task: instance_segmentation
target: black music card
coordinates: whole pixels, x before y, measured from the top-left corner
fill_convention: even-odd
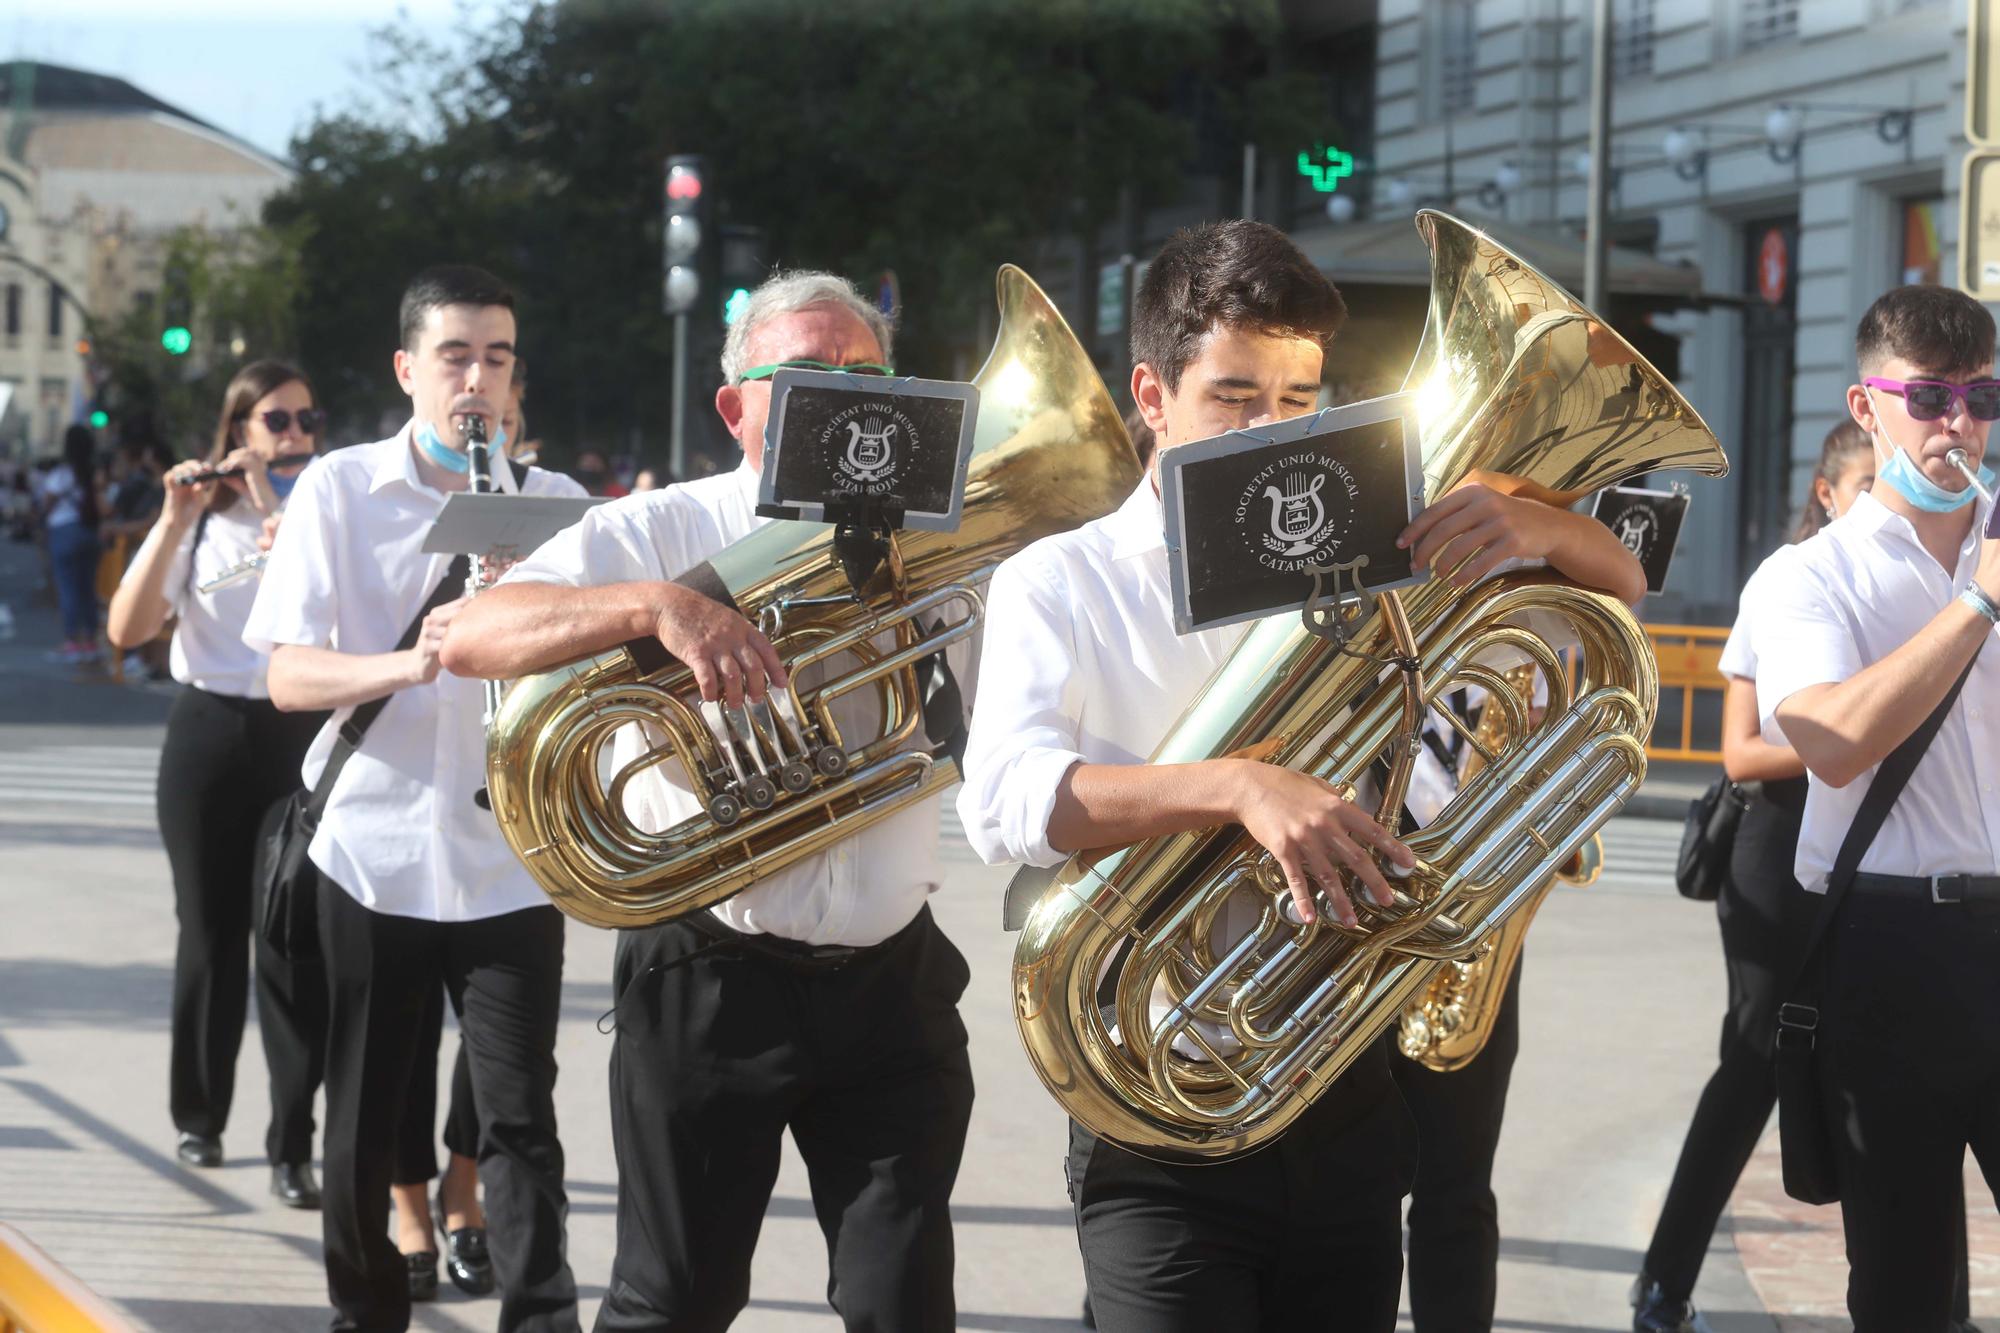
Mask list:
[[[978,389],[967,383],[783,369],[774,376],[758,510],[764,516],[821,521],[882,521],[891,526],[943,531],[957,530],[977,417]]]
[[[1663,592],[1691,498],[1682,491],[1656,491],[1638,488],[1612,487],[1598,493],[1592,515],[1607,526],[1627,549],[1639,559],[1646,573],[1648,591],[1655,594]]]
[[[1423,506],[1421,448],[1413,395],[1400,393],[1177,447],[1160,454],[1159,469],[1177,629],[1182,634],[1304,607],[1314,590],[1314,568],[1362,561],[1355,573],[1370,590],[1386,590],[1422,581],[1395,540]]]

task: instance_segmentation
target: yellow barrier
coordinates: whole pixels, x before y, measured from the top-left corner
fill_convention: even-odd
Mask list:
[[[1680,730],[1677,746],[1667,745],[1656,732],[1647,739],[1647,759],[1721,763],[1720,749],[1694,749],[1692,731],[1696,691],[1709,690],[1721,693],[1726,682],[1717,665],[1729,632],[1728,627],[1650,624],[1645,626],[1656,656],[1662,695],[1677,688],[1681,693]]]
[[[97,1296],[15,1228],[0,1223],[0,1333],[135,1333],[133,1325],[107,1302]]]

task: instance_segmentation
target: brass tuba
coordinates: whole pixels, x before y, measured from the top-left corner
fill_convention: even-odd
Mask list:
[[[610,929],[656,923],[707,907],[957,781],[957,765],[945,751],[916,741],[924,706],[919,663],[975,631],[984,612],[976,589],[1007,556],[1030,542],[1109,513],[1129,494],[1141,475],[1133,445],[1094,367],[1053,305],[1024,271],[1008,264],[997,273],[1000,333],[975,382],[981,393],[959,531],[894,531],[852,575],[834,529],[822,524],[774,521],[728,547],[705,566],[697,585],[725,599],[766,633],[787,665],[792,684],[734,712],[695,699],[691,674],[649,641],[636,642],[522,679],[511,687],[488,735],[488,793],[505,840],[558,907],[580,920]],[[627,812],[625,791],[646,769],[678,765],[706,813],[662,830],[642,828]],[[878,699],[879,729],[867,736],[842,735],[830,705],[858,690]],[[613,737],[634,724],[648,738],[642,754],[614,758]],[[800,680],[821,663],[832,674],[808,688]]]
[[[1438,1073],[1454,1072],[1470,1064],[1491,1040],[1501,1003],[1516,968],[1529,924],[1557,881],[1583,887],[1596,882],[1603,868],[1602,834],[1595,834],[1497,929],[1483,952],[1469,959],[1455,959],[1440,966],[1420,996],[1402,1011],[1398,1025],[1398,1046],[1404,1056]],[[1491,755],[1513,742],[1506,728],[1521,712],[1488,700],[1471,735],[1462,780],[1469,781]],[[1502,673],[1508,687],[1527,706],[1534,696],[1534,667],[1518,665]]]
[[[1459,683],[1481,684],[1511,716],[1512,743],[1465,785],[1434,822],[1407,840],[1419,861],[1387,909],[1352,894],[1360,922],[1350,931],[1323,911],[1311,925],[1291,922],[1283,878],[1269,855],[1235,826],[1194,831],[1071,858],[1034,906],[1018,943],[1012,977],[1017,1023],[1036,1073],[1072,1117],[1096,1134],[1161,1160],[1213,1160],[1252,1151],[1278,1136],[1417,996],[1446,961],[1474,956],[1630,796],[1645,772],[1642,742],[1656,711],[1657,671],[1644,631],[1620,602],[1540,572],[1497,577],[1461,593],[1440,579],[1378,598],[1348,621],[1346,647],[1295,617],[1272,617],[1253,627],[1156,750],[1152,762],[1177,763],[1245,753],[1352,787],[1385,752],[1390,761],[1380,806],[1386,822],[1401,806],[1424,709]],[[1433,254],[1430,316],[1406,387],[1418,393],[1427,495],[1438,496],[1479,469],[1525,478],[1541,497],[1562,504],[1639,472],[1681,467],[1720,476],[1727,464],[1713,435],[1680,393],[1625,341],[1555,284],[1471,226],[1430,210],[1415,219]],[[1492,662],[1509,659],[1534,666],[1550,681],[1549,708],[1536,725]],[[1577,644],[1576,685],[1541,630],[1552,620]],[[1390,657],[1413,660],[1410,671],[1383,668]]]

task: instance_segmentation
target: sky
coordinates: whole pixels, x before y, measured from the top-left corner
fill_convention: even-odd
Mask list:
[[[335,110],[365,95],[364,61],[369,30],[395,23],[413,24],[434,40],[448,40],[455,26],[466,20],[451,0],[180,0],[167,18],[157,0],[14,0],[0,9],[0,59],[30,58],[124,78],[143,90],[280,158],[317,106]]]

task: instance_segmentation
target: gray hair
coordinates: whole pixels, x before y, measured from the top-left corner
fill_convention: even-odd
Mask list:
[[[840,276],[822,271],[798,270],[774,275],[754,290],[741,316],[727,330],[720,361],[724,384],[735,384],[748,366],[748,346],[754,329],[771,319],[817,306],[837,306],[848,310],[863,322],[878,341],[884,361],[891,364],[893,332],[890,319],[875,305],[866,300],[851,282]]]

